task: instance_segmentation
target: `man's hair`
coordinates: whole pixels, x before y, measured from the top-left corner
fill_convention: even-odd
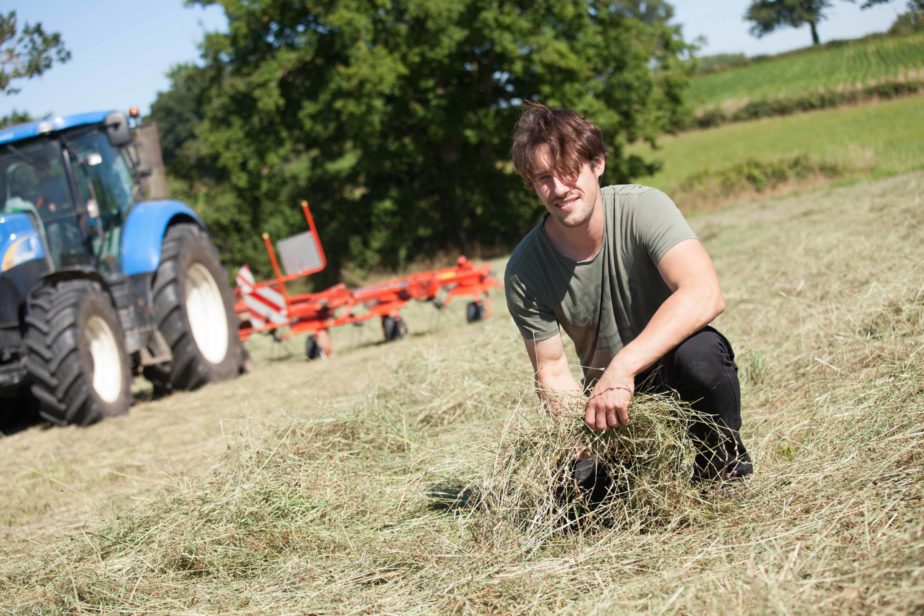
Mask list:
[[[583,116],[573,111],[562,109],[551,109],[539,103],[527,102],[513,134],[512,157],[515,169],[528,185],[532,185],[537,177],[535,152],[542,145],[548,146],[553,166],[553,172],[560,177],[573,180],[578,176],[584,163],[589,163],[607,155],[607,150],[600,130]]]

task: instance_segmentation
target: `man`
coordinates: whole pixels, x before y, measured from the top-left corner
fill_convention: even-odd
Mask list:
[[[695,422],[691,431],[698,445],[695,480],[737,479],[752,473],[751,461],[740,438],[740,392],[733,352],[727,339],[708,324],[725,309],[724,301],[711,259],[673,202],[659,190],[637,185],[599,186],[605,168],[606,150],[599,128],[577,113],[530,104],[521,117],[514,132],[512,151],[514,166],[548,210],[542,222],[530,231],[511,255],[504,279],[509,309],[523,337],[536,377],[539,394],[554,410],[565,397],[588,393],[583,421],[593,430],[616,429],[629,423],[631,402],[636,390],[677,392],[682,400],[715,421]],[[584,388],[580,388],[568,368],[560,328],[573,340],[583,368]]]

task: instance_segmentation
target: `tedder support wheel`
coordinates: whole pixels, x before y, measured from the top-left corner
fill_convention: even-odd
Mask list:
[[[308,360],[315,360],[324,357],[324,353],[315,335],[309,335],[306,340],[306,356]]]
[[[472,301],[467,304],[466,309],[466,321],[469,323],[480,321],[484,319],[484,308],[482,302]]]
[[[171,348],[173,357],[170,362],[146,367],[143,374],[159,392],[194,389],[207,383],[232,378],[240,373],[245,363],[243,348],[237,336],[238,323],[233,307],[233,296],[217,252],[205,231],[193,224],[177,224],[169,228],[163,243],[161,262],[155,275],[153,291],[157,326]]]
[[[38,402],[40,415],[54,423],[86,425],[127,411],[131,403],[131,372],[122,329],[108,294],[97,284],[88,280],[69,280],[41,287],[30,297],[26,321],[27,369],[31,379],[31,392]]]
[[[395,316],[387,315],[382,317],[382,324],[384,340],[387,342],[405,338],[409,332],[406,324],[400,316]]]

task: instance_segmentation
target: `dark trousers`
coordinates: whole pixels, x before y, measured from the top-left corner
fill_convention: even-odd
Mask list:
[[[740,388],[732,346],[726,338],[714,328],[707,326],[684,341],[636,379],[636,391],[648,393],[663,393],[676,392],[683,401],[687,402],[701,419],[694,418],[690,431],[698,450],[695,470],[697,479],[733,478],[746,476],[752,472],[751,460],[740,437],[741,417]]]

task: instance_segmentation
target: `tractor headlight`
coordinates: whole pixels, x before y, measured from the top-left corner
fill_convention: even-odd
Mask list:
[[[41,240],[37,233],[23,233],[12,239],[12,242],[8,245],[2,257],[2,267],[0,270],[4,272],[22,263],[32,260],[44,257],[44,250],[42,246]]]

